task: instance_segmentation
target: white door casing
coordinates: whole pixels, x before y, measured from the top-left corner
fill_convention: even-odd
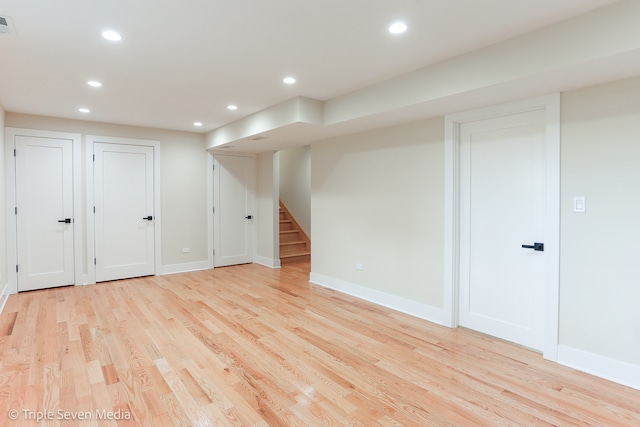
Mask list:
[[[532,245],[536,242],[544,243],[544,195],[545,187],[544,164],[544,110],[534,110],[487,119],[462,123],[460,127],[460,267],[459,324],[472,329],[538,350],[543,348],[544,325],[543,286],[544,252],[521,248],[523,244]]]
[[[555,94],[453,115],[445,117],[445,297],[444,306],[446,315],[445,324],[453,328],[465,322],[459,309],[460,302],[468,303],[468,295],[464,296],[461,282],[469,279],[469,250],[481,251],[483,242],[466,243],[464,236],[469,230],[469,223],[465,224],[465,210],[470,199],[463,194],[464,188],[463,180],[471,179],[465,175],[463,162],[466,149],[463,145],[464,133],[473,127],[465,125],[486,120],[491,124],[491,119],[508,116],[517,117],[518,113],[539,111],[542,116],[544,140],[543,194],[542,225],[545,246],[543,254],[518,247],[510,256],[523,261],[541,262],[542,266],[533,267],[542,278],[543,286],[541,296],[544,306],[542,316],[543,327],[541,348],[546,359],[557,360],[558,331],[559,251],[559,140],[559,122],[560,100],[559,94]],[[536,237],[531,235],[521,237],[517,244],[533,244]],[[492,155],[490,149],[477,155]],[[497,275],[510,274],[504,268]],[[483,269],[477,265],[470,264],[472,269]],[[495,249],[490,245],[486,246],[487,252]],[[492,202],[479,206],[492,207]],[[487,180],[496,179],[489,174]],[[540,231],[528,231],[534,235]],[[495,233],[495,228],[486,230]],[[488,237],[480,232],[479,237]],[[502,294],[493,298],[503,298]],[[480,304],[488,303],[480,300]],[[505,157],[504,151],[500,156]],[[481,133],[477,137],[481,140]]]
[[[81,283],[82,273],[82,219],[80,204],[80,134],[56,132],[6,127],[5,132],[5,164],[7,173],[6,188],[7,214],[7,239],[8,291],[12,293]]]
[[[214,267],[240,264],[253,262],[255,233],[254,222],[255,190],[255,158],[247,156],[221,155],[214,154],[214,171],[213,175],[214,185]]]
[[[88,266],[89,283],[156,274],[161,261],[160,246],[160,145],[159,141],[96,136],[87,136],[87,201],[87,214],[88,222],[87,251],[91,261]]]

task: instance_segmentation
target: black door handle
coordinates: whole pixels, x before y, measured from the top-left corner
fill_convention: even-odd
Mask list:
[[[252,215],[247,215],[249,216],[245,216],[245,219],[250,219],[248,220],[252,219]]]
[[[71,222],[71,218],[66,218],[62,220],[58,220],[58,223],[63,223],[70,224]]]
[[[544,251],[544,243],[534,243],[534,245],[522,245],[522,248],[533,249],[536,251]]]
[[[144,220],[148,220],[149,221],[153,220],[153,216],[149,216],[141,218]]]

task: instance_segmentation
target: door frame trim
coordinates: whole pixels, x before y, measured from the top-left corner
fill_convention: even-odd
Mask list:
[[[16,201],[16,166],[13,151],[15,147],[15,137],[19,135],[34,137],[65,139],[72,141],[73,183],[73,196],[74,270],[74,285],[81,284],[83,275],[83,253],[82,249],[84,224],[84,218],[82,214],[82,207],[81,191],[82,185],[81,146],[81,135],[77,133],[38,130],[23,128],[5,127],[5,159],[6,181],[5,185],[6,197],[7,263],[7,271],[8,293],[13,294],[18,293],[17,274],[13,266],[17,265],[17,222],[15,213]]]
[[[87,264],[87,277],[86,284],[96,284],[96,268],[92,261],[95,257],[95,218],[93,210],[94,202],[94,164],[93,160],[94,148],[94,143],[108,143],[112,144],[146,146],[154,148],[154,236],[154,275],[160,275],[161,262],[162,258],[161,253],[161,193],[160,186],[161,182],[160,163],[160,141],[128,138],[86,135],[85,139],[86,143],[86,169],[86,190],[86,228],[87,236],[86,240]]]
[[[444,325],[454,328],[458,327],[459,307],[460,264],[460,127],[463,123],[502,116],[527,111],[544,110],[546,114],[546,139],[545,151],[546,157],[545,186],[546,198],[545,221],[545,278],[543,303],[545,308],[543,355],[545,359],[557,361],[559,330],[559,293],[560,195],[560,93],[548,95],[445,116],[445,141],[444,160],[445,172],[444,205],[445,234],[444,249]]]

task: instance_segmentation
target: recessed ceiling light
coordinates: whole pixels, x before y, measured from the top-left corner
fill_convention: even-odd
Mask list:
[[[121,35],[117,33],[114,31],[108,30],[110,31],[106,31],[102,32],[102,36],[106,39],[112,41],[119,41],[122,39]]]
[[[82,113],[89,113],[90,111],[90,109],[86,108],[79,108],[79,110],[78,111]]]
[[[200,122],[194,122],[193,125],[197,127],[201,127],[203,124]]]
[[[87,82],[87,84],[90,86],[98,88],[102,86],[102,83],[101,83],[97,81],[92,80]]]
[[[236,110],[239,108],[235,105],[231,104],[232,105],[228,105],[227,108],[227,109],[232,110]]]
[[[284,78],[283,81],[286,84],[292,84],[296,83],[296,79],[292,77],[289,76]]]
[[[401,22],[394,22],[389,28],[389,32],[393,34],[399,34],[403,33],[407,30],[407,26],[405,23]]]

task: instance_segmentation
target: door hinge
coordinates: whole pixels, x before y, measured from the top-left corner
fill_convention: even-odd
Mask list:
[[[93,158],[94,163],[95,161],[95,154],[93,154],[93,157],[92,155]]]
[[[212,208],[212,213],[215,213],[215,207]]]
[[[98,259],[94,258],[94,265],[97,265],[97,260]]]
[[[13,153],[14,157],[16,157],[16,153],[17,151],[14,147]]]
[[[15,215],[17,215],[17,207],[15,207]]]
[[[95,206],[93,206],[93,212],[95,215],[96,210]]]
[[[19,269],[17,264],[16,267],[16,273],[18,273]]]
[[[215,248],[213,251],[213,255],[215,255]]]

